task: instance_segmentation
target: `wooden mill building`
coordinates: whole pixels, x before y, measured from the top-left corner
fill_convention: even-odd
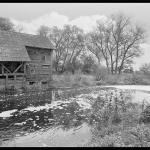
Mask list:
[[[52,59],[53,47],[48,38],[42,37],[38,35],[33,35],[8,31],[0,31],[0,78],[4,78],[6,82],[10,79],[8,78],[13,78],[15,82],[18,77],[23,77],[27,81],[31,82],[35,81],[50,80],[52,79]]]

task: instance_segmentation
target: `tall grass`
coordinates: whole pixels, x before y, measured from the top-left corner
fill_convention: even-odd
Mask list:
[[[95,128],[93,128],[93,141],[90,146],[102,146],[107,147],[111,146],[111,147],[115,146],[123,147],[132,146],[136,146],[141,147],[150,146],[150,125],[149,127],[150,119],[150,109],[148,114],[148,112],[149,106],[147,106],[145,110],[143,104],[132,103],[130,98],[129,97],[128,93],[123,93],[119,91],[115,90],[113,90],[108,92],[107,91],[107,95],[98,98],[94,103],[92,107],[91,118],[90,123],[92,119],[92,121],[97,122],[94,124]],[[146,118],[147,122],[145,120]],[[141,119],[142,116],[142,121]]]
[[[94,76],[90,75],[87,75],[80,72],[82,71],[77,71],[79,72],[75,72],[75,74],[72,74],[68,72],[64,73],[60,75],[55,75],[53,76],[54,84],[53,82],[54,86],[61,87],[75,87],[86,86],[90,86],[95,85],[95,81],[94,83],[95,79]]]
[[[150,77],[146,75],[133,73],[132,74],[128,73],[118,74],[112,74],[114,75],[106,73],[102,75],[104,76],[104,77],[100,79],[100,76],[98,79],[96,75],[95,77],[96,81],[101,81],[97,83],[101,85],[105,84],[114,85],[116,84],[121,85],[150,85]]]

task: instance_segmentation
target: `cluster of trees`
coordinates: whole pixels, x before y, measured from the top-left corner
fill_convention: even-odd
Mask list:
[[[15,26],[14,25],[8,18],[0,17],[0,30],[9,31],[15,31]]]
[[[82,29],[81,29],[76,26],[65,25],[62,30],[56,27],[50,28],[43,26],[42,25],[38,31],[38,34],[45,37],[48,37],[54,46],[55,48],[54,58],[55,56],[54,63],[54,67],[57,72],[71,71],[73,74],[75,70],[81,69],[82,63],[85,61],[82,59],[86,58],[84,56],[86,55],[85,44],[85,37],[86,37]]]
[[[81,29],[76,26],[66,25],[62,28],[54,27],[51,28],[46,26],[42,26],[37,30],[37,34],[49,38],[51,43],[55,46],[54,58],[54,62],[53,64],[56,72],[62,72],[69,71],[73,73],[77,70],[81,70],[84,72],[89,73],[94,71],[104,63],[108,72],[112,74],[119,74],[125,69],[131,66],[133,62],[133,58],[138,57],[143,53],[140,46],[144,41],[145,37],[145,32],[144,28],[133,22],[132,18],[126,16],[123,14],[119,13],[110,16],[107,21],[103,22],[102,21],[98,21],[95,29],[90,32],[86,33]],[[0,17],[0,30],[18,30],[14,26],[9,19]]]
[[[132,65],[134,59],[133,58],[141,56],[142,52],[140,45],[144,42],[145,36],[145,32],[144,28],[135,23],[132,22],[132,18],[128,17],[123,14],[119,13],[111,16],[106,22],[98,21],[95,29],[89,33],[85,33],[80,29],[76,26],[72,26],[68,25],[64,26],[63,29],[59,29],[56,27],[51,28],[43,26],[38,30],[38,34],[48,37],[55,47],[56,48],[55,53],[55,61],[54,65],[57,72],[58,71],[65,72],[63,71],[69,70],[73,71],[80,68],[87,72],[88,72],[94,68],[96,62],[99,67],[104,62],[108,72],[112,74],[119,74],[125,69],[126,69]],[[97,61],[94,60],[97,59]]]

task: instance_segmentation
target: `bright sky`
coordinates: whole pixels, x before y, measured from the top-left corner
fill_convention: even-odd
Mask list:
[[[0,16],[2,17],[6,17],[10,18],[13,22],[14,24],[18,25],[22,25],[24,28],[24,32],[29,33],[35,34],[36,30],[42,25],[45,25],[50,27],[55,26],[61,27],[65,24],[73,24],[78,26],[86,31],[90,31],[94,26],[97,20],[101,19],[104,20],[111,14],[120,11],[132,17],[137,22],[146,28],[148,32],[148,37],[146,41],[142,46],[143,47],[144,55],[141,57],[136,59],[136,62],[134,66],[137,70],[141,64],[145,63],[150,62],[150,51],[149,53],[150,47],[150,21],[149,17],[150,13],[150,3],[1,3],[0,6]]]

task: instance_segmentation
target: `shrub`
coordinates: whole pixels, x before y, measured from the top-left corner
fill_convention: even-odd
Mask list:
[[[73,74],[72,74],[69,72],[65,72],[64,74],[60,75],[54,75],[53,79],[54,81],[53,85],[54,83],[55,87],[56,85],[59,86],[75,87],[82,86],[89,86],[94,85],[94,76],[86,74],[84,74],[80,71],[82,70],[79,70],[77,71]]]
[[[108,75],[108,72],[106,68],[102,66],[98,66],[95,71],[95,79],[96,81],[100,81],[103,80],[104,81],[105,80],[107,75]]]
[[[125,75],[125,76],[124,80],[125,84],[136,84],[134,85],[139,84],[143,84],[143,80],[142,80],[141,76],[139,76],[135,74],[129,74]]]
[[[110,74],[106,76],[105,79],[107,84],[111,84],[112,85],[120,83],[119,82],[120,76],[118,75],[112,75]]]
[[[122,134],[122,139],[125,144],[126,145],[130,145],[138,147],[145,147],[150,146],[150,131],[149,127],[148,127],[143,124],[130,128],[127,128],[129,129],[123,131]]]
[[[147,106],[145,110],[141,113],[140,120],[140,122],[149,123],[150,123],[150,106]]]

